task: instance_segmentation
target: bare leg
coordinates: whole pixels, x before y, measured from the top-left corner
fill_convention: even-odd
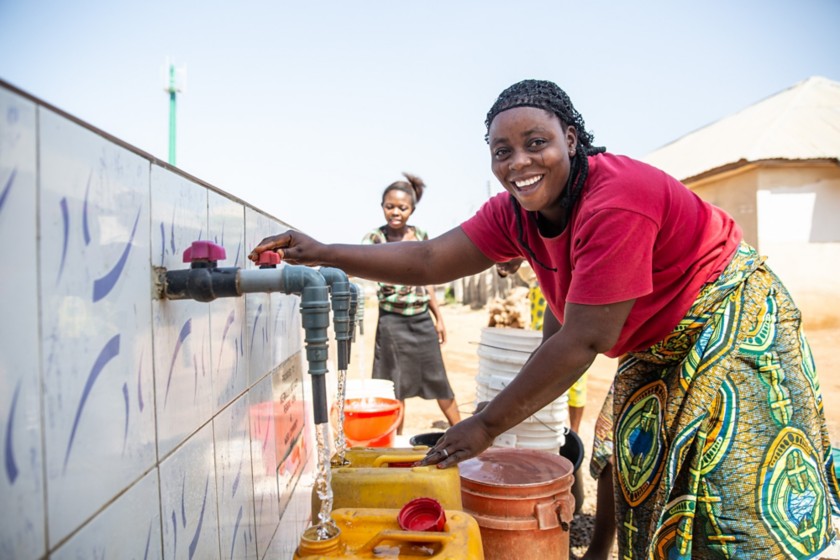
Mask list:
[[[454,398],[452,399],[437,399],[438,404],[450,425],[451,426],[461,421],[460,413]]]
[[[581,560],[608,560],[615,538],[616,526],[613,487],[612,464],[608,462],[599,477],[597,491],[596,511],[592,537],[587,551]]]
[[[583,416],[584,407],[577,407],[569,406],[568,409],[570,427],[574,432],[578,434],[580,433],[579,429],[581,420]]]

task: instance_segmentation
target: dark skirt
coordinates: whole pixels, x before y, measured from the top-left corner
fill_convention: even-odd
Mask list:
[[[429,311],[413,316],[405,316],[380,309],[375,340],[375,351],[372,378],[393,380],[396,398],[402,400],[417,396],[427,399],[453,399],[454,395],[446,374],[436,330]]]

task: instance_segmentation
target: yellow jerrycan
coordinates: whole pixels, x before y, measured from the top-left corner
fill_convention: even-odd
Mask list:
[[[332,511],[332,518],[339,529],[339,534],[325,541],[313,541],[303,537],[294,555],[294,560],[349,560],[383,558],[402,558],[416,560],[427,558],[438,560],[484,560],[479,526],[473,517],[461,511],[445,511],[446,520],[442,531],[402,531],[397,519],[400,509],[376,508],[342,508]]]
[[[460,474],[457,467],[440,469],[435,466],[413,467],[409,466],[425,457],[428,446],[416,446],[412,448],[369,448],[359,447],[348,449],[345,453],[346,465],[332,467],[331,473],[333,496],[333,509],[346,508],[399,508],[414,498],[423,497],[435,498],[446,510],[462,510]],[[320,501],[313,489],[312,498],[312,517],[316,520],[320,507]],[[332,460],[337,461],[337,455]]]

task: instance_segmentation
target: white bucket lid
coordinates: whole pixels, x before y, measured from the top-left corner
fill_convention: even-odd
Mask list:
[[[382,379],[364,378],[366,379],[348,379],[346,383],[346,398],[377,397],[395,399],[394,382],[390,380]]]
[[[538,347],[542,339],[542,331],[511,328],[483,327],[481,333],[481,344],[502,349],[520,350],[529,353]]]

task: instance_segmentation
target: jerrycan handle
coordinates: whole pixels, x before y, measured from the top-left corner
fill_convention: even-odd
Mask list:
[[[444,532],[406,531],[386,529],[376,534],[357,551],[360,552],[372,552],[374,548],[384,541],[397,541],[415,543],[419,542],[428,543],[445,543],[451,541],[455,538],[453,534]]]
[[[415,454],[405,454],[401,455],[393,454],[384,454],[375,458],[373,462],[373,467],[377,468],[387,466],[392,463],[413,463],[421,460],[426,456],[425,453],[417,453]]]

